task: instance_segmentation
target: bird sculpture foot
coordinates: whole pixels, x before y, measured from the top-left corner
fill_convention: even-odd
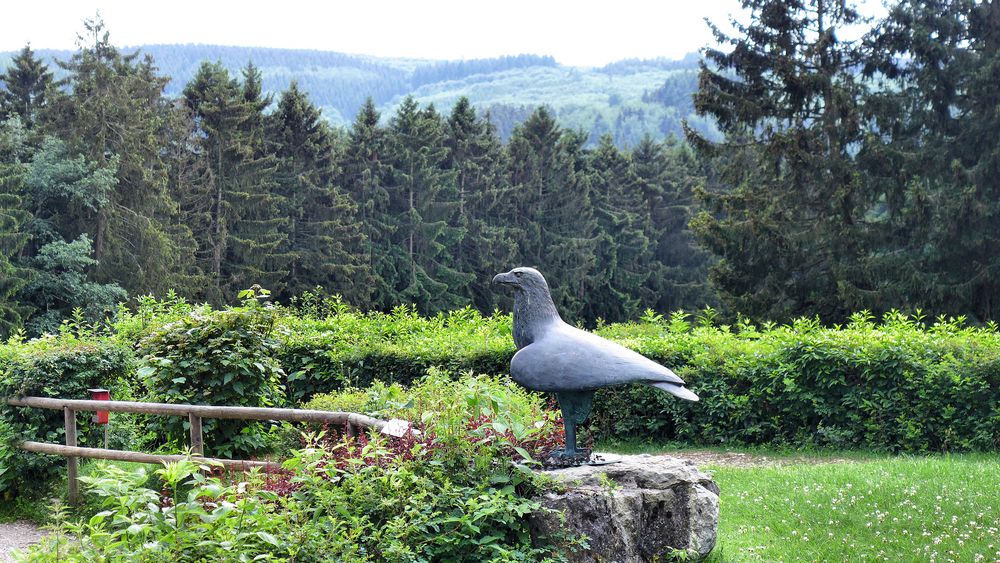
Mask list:
[[[608,459],[602,454],[595,454],[588,448],[576,449],[574,453],[567,454],[566,450],[560,449],[556,449],[551,451],[543,463],[543,469],[557,469],[582,466],[605,465],[617,463],[621,460],[615,459]]]
[[[591,449],[584,448],[568,450],[559,448],[552,450],[547,456],[543,464],[545,468],[555,468],[570,467],[588,464],[591,457]]]

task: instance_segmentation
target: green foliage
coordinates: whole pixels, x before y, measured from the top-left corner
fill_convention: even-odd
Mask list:
[[[1000,404],[996,399],[1000,381],[1000,341],[992,328],[969,328],[943,318],[928,326],[920,318],[893,313],[877,324],[868,313],[857,313],[846,327],[825,328],[812,318],[781,326],[771,323],[758,327],[743,317],[735,326],[715,326],[718,314],[709,307],[694,318],[679,311],[668,318],[648,313],[642,323],[609,324],[596,331],[676,370],[703,399],[699,404],[683,403],[657,390],[638,385],[600,391],[591,420],[598,437],[627,436],[708,444],[781,444],[907,451],[991,450],[1000,442]],[[322,321],[286,319],[279,356],[288,374],[288,394],[294,401],[338,388],[366,389],[375,382],[410,384],[435,365],[450,370],[505,375],[513,352],[508,316],[482,317],[468,310],[426,319],[401,309],[392,315],[347,313],[331,316]]]
[[[818,315],[837,322],[849,313],[849,288],[865,289],[858,255],[862,243],[861,226],[878,198],[864,186],[855,159],[857,146],[867,133],[862,127],[862,105],[867,86],[855,72],[867,55],[860,42],[848,40],[843,32],[862,20],[852,3],[811,0],[790,3],[779,0],[746,0],[747,23],[733,23],[736,33],[730,36],[712,25],[714,35],[724,50],[707,48],[694,103],[698,114],[715,119],[726,140],[716,144],[689,128],[688,139],[714,169],[716,183],[698,192],[706,208],[691,224],[698,238],[720,261],[711,269],[712,280],[732,309],[757,318],[784,321],[802,315]]]
[[[553,410],[544,408],[542,397],[518,386],[508,379],[467,374],[455,379],[447,372],[431,367],[426,375],[407,387],[394,383],[375,382],[365,390],[352,389],[314,396],[303,408],[364,413],[382,419],[397,418],[407,420],[433,436],[436,445],[443,445],[456,452],[457,461],[474,460],[475,469],[489,468],[515,455],[528,461],[542,459],[548,452],[539,448],[555,447],[550,443],[554,436],[561,436],[562,430]]]
[[[361,294],[370,280],[370,273],[361,256],[362,232],[357,217],[357,204],[335,183],[337,150],[334,146],[335,136],[306,94],[294,83],[282,94],[276,111],[266,119],[279,161],[277,173],[278,191],[285,197],[282,211],[289,219],[287,250],[291,256],[287,277],[283,282],[285,295],[290,299],[318,285],[331,285],[350,295]]]
[[[420,311],[430,314],[464,305],[468,302],[464,297],[466,287],[475,277],[472,273],[456,270],[456,257],[451,250],[463,239],[464,231],[459,226],[459,192],[455,185],[455,172],[446,167],[448,152],[444,119],[431,107],[422,110],[412,98],[406,98],[391,122],[389,130],[390,138],[396,157],[392,163],[389,212],[399,217],[396,234],[390,246],[402,250],[395,266],[397,271],[395,293],[399,302],[415,304]]]
[[[824,328],[815,320],[801,319],[789,325],[757,328],[743,321],[736,333],[728,326],[692,328],[675,317],[668,326],[684,331],[666,335],[663,324],[613,325],[602,332],[675,370],[703,400],[689,406],[650,389],[638,386],[601,391],[595,400],[594,421],[599,436],[640,436],[655,440],[675,440],[705,444],[778,444],[870,449],[900,452],[995,450],[1000,442],[1000,403],[997,399],[1000,386],[1000,339],[992,329],[962,328],[958,322],[941,319],[931,326],[896,312],[877,325],[860,313],[847,328]]]
[[[12,65],[4,73],[0,73],[0,80],[6,87],[0,91],[0,118],[16,115],[27,128],[32,128],[46,104],[50,89],[53,85],[53,75],[27,44],[11,61]]]
[[[858,156],[881,204],[874,212],[870,236],[884,247],[867,258],[864,267],[877,277],[855,292],[850,306],[876,308],[888,303],[898,307],[922,307],[949,314],[965,314],[985,322],[997,316],[996,294],[1000,291],[995,246],[999,236],[996,173],[1000,159],[1000,144],[993,133],[1000,125],[996,109],[1000,96],[994,86],[1000,78],[1000,41],[997,2],[957,0],[904,0],[893,5],[878,32],[870,35],[872,57],[866,63],[864,76],[879,87],[870,104],[873,134],[867,136]]]
[[[85,20],[77,51],[56,62],[58,83],[33,99],[35,123],[13,114],[5,120],[22,126],[21,155],[0,155],[19,191],[2,203],[20,247],[9,261],[22,269],[48,244],[90,238],[96,263],[89,264],[88,281],[117,285],[134,295],[175,291],[189,300],[219,305],[232,302],[239,289],[255,283],[271,288],[282,303],[311,287],[323,286],[354,306],[389,311],[401,304],[414,304],[423,315],[472,304],[485,314],[507,301],[489,290],[488,278],[520,263],[559,273],[556,297],[570,321],[621,320],[669,295],[684,293],[677,301],[695,306],[716,301],[700,279],[701,254],[686,244],[684,200],[697,173],[677,175],[679,205],[673,205],[672,174],[650,174],[649,160],[630,161],[629,154],[616,148],[646,137],[643,154],[668,167],[681,156],[656,144],[647,118],[671,112],[658,100],[638,101],[644,92],[677,73],[692,74],[694,62],[637,61],[596,71],[562,69],[546,58],[526,56],[431,66],[418,62],[394,62],[387,91],[351,91],[353,124],[348,132],[324,124],[319,92],[304,75],[277,96],[267,78],[278,52],[264,50],[239,69],[223,60],[177,69],[170,63],[158,68],[152,57],[118,51],[100,18]],[[518,87],[519,93],[535,92],[536,101],[487,100],[497,111],[485,112],[476,92],[440,104],[455,104],[448,117],[414,97],[392,104],[384,121],[378,108],[413,80],[428,87],[444,76],[485,86],[484,76],[503,75],[503,80],[526,72],[537,88]],[[42,316],[31,331],[50,330],[60,315],[22,295],[6,312],[8,331],[23,321],[20,311],[33,304]],[[4,78],[48,83],[45,67],[25,50]],[[553,92],[568,83],[585,82],[593,92],[572,89],[586,98],[537,109],[538,101],[557,102]],[[383,64],[327,54],[314,59],[319,63],[337,62],[378,75]],[[30,271],[7,271],[4,294],[25,283]],[[177,70],[186,84],[172,87],[159,68]],[[593,158],[587,153],[604,132],[606,146]],[[678,130],[679,113],[659,125]],[[595,100],[602,108],[614,99],[614,111],[592,110]],[[566,118],[582,107],[583,122]]]
[[[290,401],[300,401],[317,393],[350,387],[365,389],[374,381],[397,382],[406,385],[423,376],[428,369],[435,366],[457,373],[468,371],[492,374],[505,373],[514,349],[510,336],[510,316],[484,317],[474,310],[466,308],[428,318],[420,316],[410,308],[399,307],[390,314],[346,312],[320,320],[304,319],[291,319],[279,329],[282,341],[277,356],[287,375],[287,390]]]
[[[22,298],[38,310],[26,323],[26,327],[32,335],[56,332],[62,323],[77,316],[89,323],[100,323],[115,309],[117,304],[127,298],[126,291],[116,284],[102,284],[88,280],[85,270],[97,264],[93,258],[91,240],[84,234],[72,242],[56,241],[44,245],[32,262],[36,272],[35,276],[22,290]]]
[[[274,356],[278,344],[273,335],[276,311],[255,302],[257,294],[248,296],[245,306],[224,311],[212,311],[204,307],[194,309],[190,314],[154,329],[138,343],[138,352],[143,357],[137,373],[145,387],[148,401],[156,402],[268,407],[279,406],[284,403],[283,371]],[[231,420],[205,419],[202,425],[206,451],[218,456],[235,456],[258,453],[268,445],[266,423]],[[178,417],[155,417],[150,420],[149,427],[160,439],[177,447],[188,442],[188,422]]]
[[[100,16],[85,20],[78,40],[79,50],[66,59],[56,62],[63,72],[62,89],[53,89],[39,128],[66,144],[67,154],[86,162],[113,181],[90,189],[96,204],[87,209],[69,207],[70,217],[60,216],[66,209],[51,210],[50,220],[64,239],[71,240],[86,232],[93,242],[97,281],[115,281],[131,293],[164,292],[169,288],[190,288],[199,284],[190,228],[178,212],[176,195],[167,190],[175,143],[183,144],[182,136],[190,117],[171,99],[163,95],[168,79],[160,75],[153,60],[136,52],[122,53],[112,43]]]
[[[190,187],[188,211],[196,216],[201,225],[197,232],[200,246],[205,250],[201,268],[209,274],[211,288],[209,294],[214,301],[230,302],[241,289],[257,282],[280,290],[280,282],[289,274],[288,267],[292,259],[287,227],[290,219],[283,211],[287,197],[277,189],[278,156],[265,148],[266,134],[263,111],[272,101],[261,93],[259,70],[249,63],[243,72],[243,81],[233,78],[221,64],[205,62],[184,90],[183,99],[186,107],[195,118],[197,127],[191,131],[190,141],[197,144],[201,153],[209,156],[198,163],[204,170]]]
[[[519,249],[519,263],[531,264],[543,271],[560,271],[560,279],[550,284],[553,300],[567,318],[576,319],[584,307],[585,288],[594,276],[599,279],[597,248],[598,235],[592,196],[592,186],[586,174],[581,147],[584,139],[580,135],[562,130],[548,109],[541,107],[516,129],[506,149],[509,166],[507,172],[511,188],[504,200],[504,215]]]
[[[255,473],[240,483],[228,483],[216,477],[206,477],[198,464],[189,460],[168,464],[155,472],[163,484],[163,492],[145,487],[148,476],[143,468],[130,472],[108,464],[81,480],[103,510],[74,522],[60,509],[54,515],[56,533],[29,551],[26,561],[131,561],[169,558],[178,561],[230,560],[363,561],[553,561],[550,546],[533,547],[524,517],[540,507],[537,502],[518,496],[511,487],[468,484],[465,479],[448,477],[441,471],[417,463],[383,469],[373,465],[336,471],[325,467],[316,450],[304,450],[285,465],[296,470],[293,493],[284,497],[269,489],[269,477]]]
[[[30,280],[30,272],[14,263],[28,241],[25,223],[30,219],[31,215],[24,207],[20,194],[26,167],[22,161],[25,152],[26,132],[19,118],[13,118],[0,124],[0,339],[5,338],[22,326],[23,318],[28,312],[27,308],[15,298],[16,294]]]
[[[152,331],[172,322],[178,321],[191,314],[197,308],[171,290],[162,299],[158,299],[152,295],[144,295],[136,298],[136,306],[133,311],[121,303],[116,313],[114,323],[114,338],[127,345],[132,345],[138,342]]]
[[[294,554],[296,549],[290,538],[277,539],[289,532],[288,523],[282,516],[276,494],[260,489],[258,479],[254,478],[251,486],[224,483],[216,478],[204,477],[209,467],[187,460],[168,464],[155,472],[163,486],[164,493],[144,487],[149,478],[144,467],[130,472],[106,463],[95,471],[93,476],[80,478],[86,491],[103,510],[78,521],[70,521],[64,509],[56,509],[53,520],[56,533],[48,537],[28,554],[26,561],[143,561],[168,559],[182,561],[231,560],[236,549],[242,555]]]
[[[100,387],[116,390],[122,389],[122,381],[128,379],[134,370],[135,358],[132,351],[105,338],[100,338],[88,333],[86,328],[78,326],[79,332],[74,333],[68,324],[59,334],[26,343],[12,341],[0,349],[0,397],[35,396],[82,399],[89,398],[88,389]],[[65,464],[61,458],[25,452],[11,448],[14,443],[24,440],[65,444],[63,412],[55,410],[3,406],[0,410],[0,439],[4,444],[0,449],[0,494],[29,496],[43,492],[37,485],[64,473]],[[84,446],[103,443],[98,425],[90,423],[90,416],[78,416],[78,443]]]
[[[532,497],[538,493],[534,475],[511,462],[524,446],[547,444],[536,437],[552,437],[560,425],[541,410],[539,398],[509,383],[486,377],[465,377],[454,383],[443,373],[433,372],[408,391],[397,385],[377,385],[364,394],[366,403],[381,414],[407,416],[423,429],[420,436],[386,437],[374,432],[350,438],[334,429],[307,437],[309,447],[295,452],[279,472],[241,474],[228,481],[204,476],[205,470],[189,460],[168,464],[156,472],[159,483],[149,484],[144,469],[131,472],[104,465],[82,480],[99,512],[74,523],[57,515],[57,533],[31,551],[28,561],[138,560],[167,557],[181,561],[248,559],[263,556],[295,561],[556,561],[567,550],[586,548],[586,542],[570,536],[532,539],[525,516],[542,508]],[[313,407],[358,405],[359,391],[350,391],[313,400]]]

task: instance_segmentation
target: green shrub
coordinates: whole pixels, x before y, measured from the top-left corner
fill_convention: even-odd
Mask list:
[[[539,493],[535,475],[514,463],[513,426],[524,425],[522,438],[555,435],[559,424],[542,409],[538,397],[496,378],[464,376],[453,382],[446,373],[434,370],[408,391],[397,384],[377,384],[365,393],[365,405],[381,413],[407,417],[421,422],[422,434],[391,438],[372,431],[352,438],[334,430],[310,438],[310,447],[296,451],[281,472],[234,474],[237,484],[202,475],[190,460],[168,465],[156,472],[164,484],[148,486],[144,469],[132,473],[107,465],[84,480],[89,498],[99,497],[98,513],[77,523],[61,520],[58,533],[30,552],[27,561],[107,561],[158,560],[195,561],[275,559],[303,561],[557,561],[569,550],[587,547],[583,541],[569,536],[532,540],[525,516],[542,508],[533,498]],[[316,398],[309,406],[361,405],[361,393],[355,390]]]
[[[474,310],[466,308],[428,318],[418,316],[412,308],[400,307],[389,314],[375,312],[366,314],[347,312],[327,317],[322,320],[287,317],[282,327],[282,344],[278,352],[280,361],[288,375],[287,386],[289,399],[295,402],[306,400],[315,394],[351,387],[364,388],[377,381],[407,385],[422,377],[429,367],[439,367],[455,373],[470,371],[495,374],[505,373],[514,349],[510,336],[510,316],[484,317]]]
[[[713,327],[714,314],[708,310],[694,319],[680,312],[666,318],[650,313],[640,322],[602,326],[597,332],[674,369],[703,400],[695,405],[639,384],[599,391],[590,425],[599,438],[623,437],[702,444],[780,445],[875,449],[900,452],[994,450],[1000,447],[1000,335],[990,327],[972,328],[944,319],[927,326],[921,320],[892,313],[878,324],[862,312],[846,327],[823,327],[815,319],[802,319],[789,325],[757,327],[743,318],[734,326]],[[348,387],[366,388],[378,381],[410,384],[434,365],[455,373],[469,370],[505,377],[513,351],[509,316],[483,317],[465,310],[423,319],[404,308],[388,315],[349,313],[329,316],[321,321],[285,320],[286,335],[280,353],[296,397]]]
[[[674,440],[703,444],[780,445],[861,448],[900,452],[995,450],[1000,447],[1000,335],[992,328],[962,328],[959,323],[942,319],[928,327],[913,319],[892,313],[878,326],[862,312],[846,327],[826,328],[811,320],[802,320],[785,327],[770,326],[760,330],[746,323],[736,328],[697,328],[678,333],[667,333],[662,326],[616,325],[603,332],[677,371],[703,399],[692,405],[639,385],[603,391],[595,402],[594,422],[600,435],[642,437],[655,441]]]
[[[119,561],[241,561],[238,555],[263,556],[270,554],[294,555],[295,545],[277,538],[287,533],[288,523],[274,494],[259,487],[224,483],[216,478],[205,477],[202,472],[210,468],[187,459],[166,465],[155,472],[164,487],[155,489],[147,488],[148,476],[145,467],[128,472],[114,465],[101,463],[92,476],[80,478],[89,501],[95,503],[103,510],[75,522],[68,519],[65,509],[54,510],[56,533],[48,536],[28,552],[25,561]]]
[[[178,321],[192,313],[196,307],[192,305],[170,289],[163,299],[157,299],[151,295],[140,296],[136,298],[136,307],[134,311],[130,310],[124,303],[120,304],[115,316],[114,329],[114,337],[127,345],[134,345],[151,332],[169,323]]]
[[[106,339],[82,339],[67,333],[25,343],[8,344],[6,352],[0,360],[0,397],[38,396],[58,398],[89,399],[88,389],[98,387],[121,389],[134,369],[135,357],[131,350]],[[0,493],[19,495],[39,492],[39,484],[64,473],[64,458],[25,452],[12,448],[15,443],[23,440],[65,444],[64,415],[59,410],[4,406],[0,407],[0,439],[5,443],[0,448]],[[88,412],[77,416],[78,444],[83,446],[103,444],[103,432],[100,425],[92,424]]]
[[[528,391],[506,378],[467,374],[457,378],[445,371],[431,367],[426,375],[407,388],[397,383],[387,384],[377,381],[364,391],[353,389],[316,396],[303,407],[310,409],[358,412],[382,419],[405,419],[430,436],[437,445],[446,445],[449,451],[457,452],[459,466],[472,459],[488,464],[505,463],[511,459],[540,460],[563,439],[562,423],[553,409],[544,407],[542,395]]]
[[[275,310],[249,301],[245,307],[221,311],[198,308],[178,320],[156,328],[141,340],[138,349],[143,358],[138,373],[147,391],[147,400],[152,402],[264,407],[280,406],[284,403],[283,372],[274,356],[278,345],[273,333],[277,314]],[[235,420],[203,419],[203,430],[206,452],[214,456],[247,455],[267,449],[269,429],[264,423]],[[188,442],[188,421],[180,417],[151,417],[149,424],[152,431],[176,450]]]

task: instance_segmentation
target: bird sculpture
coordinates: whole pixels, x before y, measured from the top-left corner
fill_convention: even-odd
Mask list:
[[[493,277],[493,283],[516,289],[513,316],[513,337],[517,350],[510,363],[510,374],[515,381],[528,389],[555,393],[563,415],[565,430],[565,448],[560,452],[555,452],[554,457],[577,458],[576,439],[576,426],[584,422],[590,413],[594,392],[599,388],[635,382],[643,383],[690,401],[698,401],[698,396],[684,386],[684,381],[669,369],[625,347],[565,323],[556,310],[546,281],[540,272],[532,268],[519,267]]]

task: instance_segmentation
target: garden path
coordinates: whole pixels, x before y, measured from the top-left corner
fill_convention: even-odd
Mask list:
[[[801,455],[771,455],[751,453],[714,451],[681,450],[675,453],[664,452],[664,454],[690,460],[697,466],[710,465],[738,467],[760,467],[795,464],[816,464],[843,463],[850,460],[837,457]]]
[[[45,534],[38,526],[29,522],[21,521],[10,523],[0,523],[0,563],[6,563],[14,561],[12,554],[14,549],[25,549],[30,545],[39,542]]]

